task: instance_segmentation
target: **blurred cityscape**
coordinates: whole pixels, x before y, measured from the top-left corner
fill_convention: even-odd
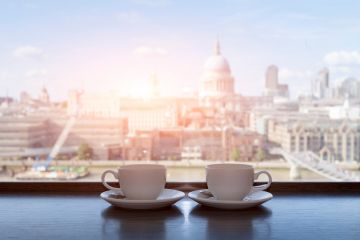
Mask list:
[[[211,55],[205,62],[203,74],[199,80],[199,89],[197,93],[189,93],[179,97],[163,97],[160,91],[161,80],[154,73],[149,77],[147,93],[142,97],[125,97],[115,92],[89,92],[82,89],[69,90],[67,100],[62,102],[53,102],[45,86],[39,90],[39,95],[35,97],[24,91],[20,93],[19,100],[6,96],[0,97],[0,181],[47,179],[53,180],[66,179],[99,180],[99,172],[106,168],[114,168],[126,163],[139,162],[155,162],[167,165],[171,181],[195,181],[204,179],[202,169],[206,164],[216,162],[246,162],[258,167],[272,170],[277,180],[292,180],[299,179],[308,180],[359,181],[360,147],[360,81],[355,78],[345,78],[339,86],[330,88],[331,74],[327,68],[319,69],[318,76],[310,82],[312,91],[293,100],[289,95],[289,86],[278,81],[279,66],[271,65],[265,70],[265,81],[262,96],[246,96],[235,92],[235,78],[232,74],[230,65],[221,50],[220,44],[217,40]]]

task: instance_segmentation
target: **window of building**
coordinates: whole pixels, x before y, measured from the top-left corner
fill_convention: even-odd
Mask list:
[[[19,1],[5,1],[0,4],[1,55],[0,60],[0,181],[99,181],[103,170],[116,168],[125,164],[156,163],[167,166],[169,181],[192,182],[205,181],[205,166],[209,164],[234,162],[254,165],[257,170],[265,169],[271,171],[275,181],[360,181],[360,82],[358,41],[360,33],[348,27],[355,22],[358,9],[342,2],[334,17],[335,5],[325,5],[308,0],[293,4],[232,2],[233,6],[209,2],[205,8],[199,3],[192,3],[198,11],[188,12],[188,5],[180,1],[160,1],[168,3],[119,3],[114,2],[65,5],[60,2],[35,6]],[[300,174],[295,178],[290,174],[294,158]],[[170,14],[154,16],[155,8]],[[355,19],[349,22],[349,15]],[[243,26],[236,30],[233,26]]]

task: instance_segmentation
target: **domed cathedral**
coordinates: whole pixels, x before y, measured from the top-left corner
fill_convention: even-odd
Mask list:
[[[204,70],[201,81],[200,92],[199,94],[201,99],[212,98],[220,98],[235,94],[234,93],[234,78],[232,77],[230,67],[228,62],[224,56],[222,56],[219,42],[217,39],[214,50],[214,54],[208,58],[204,66]]]
[[[215,46],[213,55],[209,57],[205,63],[203,73],[201,78],[199,96],[199,103],[201,107],[213,109],[218,117],[223,120],[223,124],[232,124],[237,121],[236,116],[240,109],[239,100],[240,95],[236,95],[234,87],[235,83],[234,77],[232,76],[230,66],[226,58],[222,55],[219,42],[217,39]]]

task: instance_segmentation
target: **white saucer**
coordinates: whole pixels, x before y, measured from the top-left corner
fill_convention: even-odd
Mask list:
[[[100,197],[109,203],[114,206],[123,208],[128,209],[154,209],[166,207],[171,205],[183,198],[186,194],[178,190],[168,189],[164,189],[158,198],[154,200],[134,200],[126,199],[123,195],[121,191],[109,190],[104,192],[100,194]]]
[[[201,189],[203,190],[199,190],[193,191],[188,194],[189,198],[190,198],[198,203],[206,206],[211,207],[222,209],[244,209],[254,207],[260,205],[265,202],[273,198],[273,195],[270,193],[265,191],[261,191],[253,193],[247,196],[242,200],[236,201],[230,200],[232,201],[226,200],[219,200],[215,199],[207,189]]]

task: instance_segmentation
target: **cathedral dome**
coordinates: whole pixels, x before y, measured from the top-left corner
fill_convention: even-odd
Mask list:
[[[219,97],[226,96],[230,95],[234,93],[234,80],[232,76],[229,64],[225,57],[221,55],[219,42],[217,41],[215,46],[215,50],[213,55],[206,60],[204,67],[204,69],[201,80],[200,92],[199,93],[200,97]]]
[[[215,72],[221,73],[225,73],[230,74],[230,67],[228,62],[225,57],[224,57],[221,55],[220,46],[219,42],[217,41],[215,46],[214,53],[215,54],[210,57],[209,57],[205,63],[204,68],[205,72],[212,73],[217,73]]]
[[[205,62],[204,69],[205,71],[214,72],[230,73],[230,67],[227,60],[221,55],[213,55]]]

